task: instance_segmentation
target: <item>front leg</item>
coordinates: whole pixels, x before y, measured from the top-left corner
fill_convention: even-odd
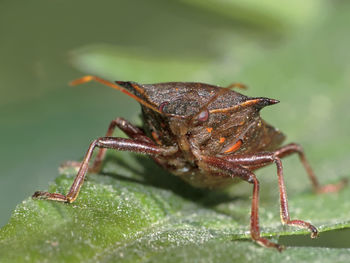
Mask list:
[[[209,169],[212,168],[219,169],[222,171],[221,176],[239,177],[241,179],[253,185],[252,200],[251,208],[250,227],[250,234],[252,239],[259,244],[265,247],[270,247],[275,248],[279,251],[282,251],[284,247],[269,240],[265,238],[261,237],[259,223],[259,182],[254,173],[247,169],[243,167],[237,162],[234,164],[227,161],[221,158],[208,156],[204,156],[203,161],[205,162]]]
[[[177,147],[159,147],[154,145],[150,143],[142,142],[130,139],[121,138],[115,137],[101,137],[91,143],[89,148],[81,164],[80,168],[70,189],[67,195],[63,195],[58,193],[53,193],[43,192],[39,191],[34,193],[33,198],[52,200],[65,202],[72,203],[77,197],[79,193],[80,189],[83,184],[86,173],[89,167],[89,162],[91,158],[93,152],[96,147],[103,148],[114,149],[122,151],[131,151],[154,156],[161,155],[165,156],[173,154],[177,151]]]
[[[209,166],[218,168],[223,171],[230,172],[231,176],[235,176],[254,184],[253,191],[251,217],[251,236],[253,240],[266,247],[274,247],[281,251],[282,247],[265,239],[260,236],[258,210],[258,201],[259,183],[254,174],[250,171],[249,167],[261,167],[274,162],[277,168],[278,181],[280,196],[280,214],[282,223],[287,225],[296,226],[308,229],[311,233],[311,238],[314,238],[318,236],[318,232],[317,228],[308,222],[297,219],[293,220],[290,218],[287,195],[284,180],[282,163],[279,156],[284,156],[289,153],[296,152],[294,146],[285,149],[285,151],[281,150],[274,153],[265,152],[253,154],[241,155],[235,155],[219,157],[215,157],[207,156],[203,157],[203,161]],[[287,149],[292,149],[291,151],[287,151]]]

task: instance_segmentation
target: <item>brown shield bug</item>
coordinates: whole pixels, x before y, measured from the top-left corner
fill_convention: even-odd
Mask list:
[[[260,236],[258,208],[259,204],[259,182],[254,173],[255,170],[272,163],[276,164],[280,198],[280,212],[282,223],[308,229],[311,233],[312,239],[318,235],[317,229],[310,223],[300,220],[290,220],[286,191],[284,183],[281,158],[294,153],[298,154],[316,193],[335,192],[342,188],[346,184],[345,180],[335,184],[320,186],[308,162],[300,145],[293,143],[280,147],[285,137],[281,132],[267,123],[261,118],[259,113],[262,108],[280,102],[273,99],[258,97],[253,98],[245,96],[231,89],[200,83],[175,82],[143,85],[132,82],[117,81],[113,83],[94,76],[86,76],[72,82],[72,86],[93,80],[114,88],[130,96],[141,104],[144,124],[143,128],[136,127],[122,118],[117,118],[111,122],[105,137],[98,138],[92,142],[83,160],[79,165],[79,170],[67,195],[57,193],[39,192],[34,193],[33,198],[37,198],[71,203],[77,198],[87,171],[100,171],[106,149],[137,152],[149,155],[162,167],[196,187],[213,188],[227,185],[240,179],[253,185],[250,226],[251,238],[262,246],[275,248],[280,251],[283,247]],[[116,126],[127,134],[130,139],[111,137]],[[95,148],[99,148],[94,164],[89,168],[89,162]],[[240,84],[235,84],[230,87],[245,87]]]

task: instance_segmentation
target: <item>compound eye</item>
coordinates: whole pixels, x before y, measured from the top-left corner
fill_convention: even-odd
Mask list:
[[[158,109],[161,113],[164,113],[164,108],[168,103],[169,105],[169,101],[165,101],[161,103]]]
[[[199,113],[198,118],[199,121],[204,122],[208,120],[209,116],[209,111],[206,109]]]

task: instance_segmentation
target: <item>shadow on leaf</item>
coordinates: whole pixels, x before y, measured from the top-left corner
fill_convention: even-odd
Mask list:
[[[135,169],[132,165],[121,158],[117,158],[112,155],[108,155],[105,159],[105,164],[110,162],[129,171],[133,174],[140,175],[140,178],[125,176],[111,172],[102,172],[101,174],[112,177],[118,180],[127,181],[169,190],[178,195],[186,199],[196,202],[196,203],[208,208],[212,208],[223,203],[228,203],[242,198],[238,196],[233,196],[225,191],[224,189],[217,190],[201,189],[193,187],[182,180],[178,177],[173,175],[157,165],[153,160],[148,157],[137,155],[132,157],[143,167],[142,171]]]

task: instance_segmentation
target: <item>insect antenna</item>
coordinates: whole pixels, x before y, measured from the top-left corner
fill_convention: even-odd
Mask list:
[[[120,91],[127,95],[146,107],[147,107],[161,114],[163,113],[158,110],[158,109],[149,103],[143,100],[137,96],[127,90],[123,87],[117,84],[101,78],[96,76],[88,75],[84,76],[84,77],[74,80],[70,82],[70,85],[74,86],[78,85],[92,81],[95,81]]]

